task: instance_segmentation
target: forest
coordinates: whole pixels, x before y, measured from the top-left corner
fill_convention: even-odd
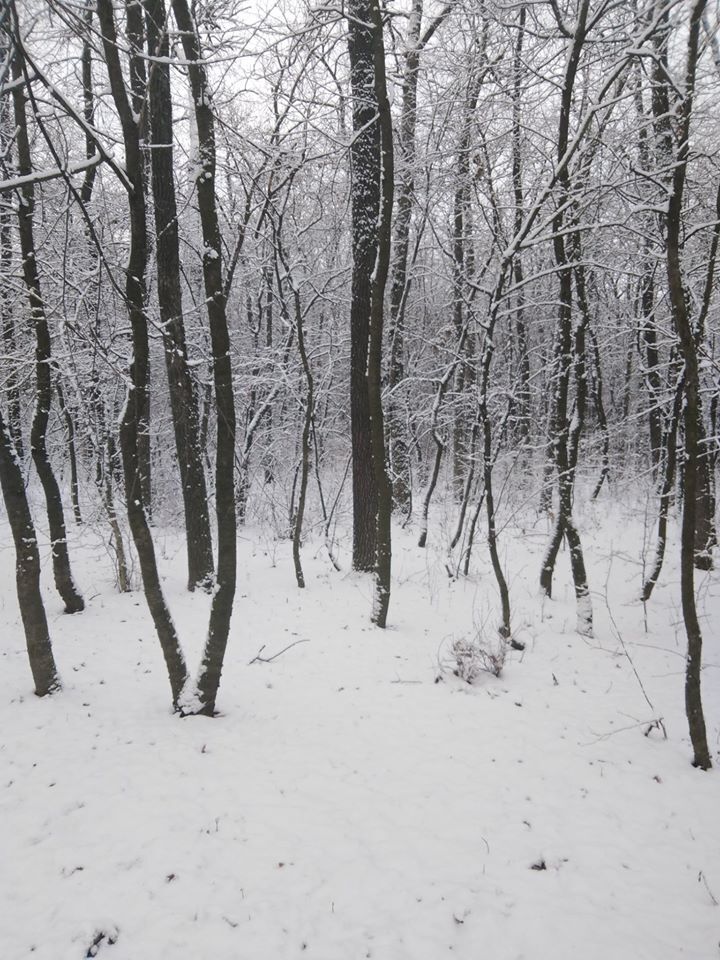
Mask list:
[[[720,379],[718,248],[720,241],[720,9],[714,0],[0,0],[0,626],[4,860],[15,868],[0,884],[0,947],[5,958],[318,958],[563,957],[708,960],[717,956],[720,846],[715,765],[720,761],[720,581],[715,570]]]

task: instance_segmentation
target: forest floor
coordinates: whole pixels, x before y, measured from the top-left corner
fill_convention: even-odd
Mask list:
[[[509,653],[500,678],[484,672],[472,686],[452,674],[452,641],[482,632],[491,639],[498,606],[483,540],[476,547],[476,574],[471,580],[449,579],[437,520],[426,551],[416,548],[412,531],[396,531],[390,626],[384,633],[369,626],[371,579],[333,569],[321,544],[308,541],[303,552],[308,589],[296,589],[288,543],[243,530],[240,546],[238,592],[216,720],[172,716],[163,661],[142,594],[118,595],[100,533],[88,527],[71,532],[75,572],[88,602],[86,613],[68,617],[46,581],[46,603],[64,690],[42,701],[33,696],[14,590],[13,554],[5,520],[0,527],[0,947],[1,960],[277,960],[440,960],[443,956],[469,960],[709,960],[720,957],[720,788],[718,773],[693,770],[683,707],[684,645],[675,543],[646,615],[638,597],[644,551],[651,558],[652,537],[644,533],[643,507],[606,498],[580,516],[593,592],[595,639],[577,636],[567,555],[561,555],[552,602],[538,597],[537,576],[548,524],[533,514],[504,528],[501,539],[512,592],[514,632],[527,649]],[[197,662],[206,630],[208,597],[184,592],[184,555],[176,533],[156,531],[166,591],[190,659]],[[705,641],[704,695],[711,751],[717,764],[720,739],[720,574],[710,573],[697,582]]]

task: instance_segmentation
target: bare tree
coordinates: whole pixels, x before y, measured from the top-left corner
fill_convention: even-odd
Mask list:
[[[42,292],[33,228],[35,192],[25,101],[30,81],[26,71],[21,46],[16,42],[12,65],[14,117],[16,132],[17,162],[20,185],[21,202],[18,206],[18,223],[23,276],[29,301],[30,314],[35,334],[35,405],[30,435],[30,451],[45,494],[50,531],[54,578],[67,613],[75,613],[84,610],[84,601],[74,581],[70,565],[63,505],[60,490],[47,449],[47,434],[53,395],[51,335]],[[13,5],[14,32],[19,40],[20,25]]]

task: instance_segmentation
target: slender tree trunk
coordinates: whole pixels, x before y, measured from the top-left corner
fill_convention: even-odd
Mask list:
[[[138,160],[144,201],[148,190],[149,156],[146,146],[148,142],[147,74],[145,54],[145,35],[142,3],[134,0],[124,0],[128,46],[128,61],[130,102],[137,129],[140,146]],[[152,523],[153,517],[150,416],[150,401],[151,379],[149,350],[141,362],[148,368],[144,379],[145,387],[135,395],[138,409],[137,452],[139,467],[138,478],[142,493],[142,498],[148,522]],[[150,238],[146,224],[144,228],[145,260],[145,271],[150,253]],[[147,285],[143,272],[143,286]],[[144,295],[146,301],[147,293],[145,288]],[[145,208],[143,216],[147,216]]]
[[[7,403],[7,426],[20,458],[24,456],[21,425],[20,398],[17,369],[15,325],[10,296],[10,275],[12,268],[12,231],[11,226],[12,192],[6,191],[0,194],[0,322],[2,326],[2,345],[6,370],[4,390]],[[11,154],[11,138],[13,134],[13,124],[10,94],[0,95],[0,163],[0,170],[5,178],[9,177]],[[0,62],[5,62],[9,53],[0,34]]]
[[[216,154],[214,116],[211,94],[197,30],[186,0],[172,0],[172,6],[181,35],[193,100],[202,170],[197,179],[197,195],[204,249],[203,260],[203,275],[210,330],[217,423],[215,476],[216,512],[218,535],[217,571],[206,642],[197,685],[199,704],[190,711],[213,716],[228,638],[236,588],[237,566],[237,534],[234,489],[234,465],[236,418],[234,400],[230,342],[222,270],[222,248],[216,201]]]
[[[44,606],[40,589],[40,560],[36,534],[26,495],[24,481],[14,441],[0,411],[0,484],[14,541],[16,556],[16,582],[18,601],[25,634],[30,665],[37,695],[44,696],[58,690],[60,685],[52,649]]]
[[[139,453],[140,439],[145,424],[144,415],[147,405],[149,366],[149,347],[146,313],[146,288],[145,281],[148,255],[146,214],[139,127],[127,95],[119,53],[113,10],[111,0],[97,0],[98,15],[112,96],[121,122],[125,150],[126,172],[132,186],[129,195],[130,246],[126,273],[125,296],[132,333],[132,358],[130,366],[130,382],[120,425],[120,440],[129,524],[138,556],[145,595],[163,652],[171,688],[173,704],[176,708],[187,679],[187,670],[176,629],[162,590],[145,501],[148,486],[143,481],[145,467]]]
[[[173,139],[173,117],[169,61],[169,40],[164,0],[145,0],[148,47],[150,54],[159,58],[152,66],[148,88],[152,147],[152,183],[155,217],[158,297],[164,342],[164,349],[185,518],[189,590],[211,586],[214,569],[207,491],[200,440],[200,425],[196,386],[189,368],[180,279],[179,235],[174,180]]]
[[[685,694],[686,710],[694,756],[693,765],[708,770],[712,765],[707,739],[701,694],[702,635],[696,609],[694,577],[697,513],[699,446],[699,417],[700,403],[698,357],[682,276],[682,246],[681,235],[684,192],[689,153],[689,132],[698,56],[699,31],[705,0],[696,0],[692,8],[687,46],[687,61],[684,96],[679,106],[677,144],[667,216],[667,272],[670,303],[685,365],[685,401],[684,418],[685,442],[683,507],[681,537],[681,602],[688,643],[687,653]]]
[[[655,320],[655,254],[653,238],[650,232],[651,222],[648,217],[646,224],[648,229],[642,243],[642,261],[639,285],[640,329],[642,344],[644,348],[644,378],[648,395],[648,418],[651,461],[654,476],[658,474],[662,449],[662,412],[660,399],[662,390],[659,353]],[[649,172],[651,165],[651,151],[646,123],[641,82],[642,74],[638,66],[638,78],[635,85],[634,96],[638,128],[638,156],[641,169]]]
[[[293,289],[298,347],[306,383],[305,407],[301,443],[301,467],[297,509],[293,526],[293,556],[298,588],[305,588],[305,580],[300,555],[311,454],[311,435],[314,412],[314,380],[305,345],[304,320],[298,291]]]
[[[675,392],[675,398],[670,418],[667,425],[663,444],[664,456],[660,461],[664,466],[658,514],[658,529],[653,567],[642,588],[641,599],[644,603],[649,600],[661,573],[664,561],[667,538],[667,523],[676,473],[677,447],[677,437],[680,420],[682,401],[684,394],[684,378],[682,378]]]
[[[75,523],[82,524],[79,496],[79,480],[77,460],[75,426],[72,414],[66,403],[59,371],[56,382],[56,389],[60,411],[65,422],[68,450],[68,454],[71,476],[71,499]]]
[[[28,295],[35,336],[36,379],[35,404],[30,437],[31,454],[45,495],[50,533],[55,584],[68,614],[84,610],[84,601],[73,580],[68,552],[66,528],[61,494],[47,450],[47,433],[52,402],[52,380],[51,373],[52,357],[50,332],[41,291],[33,231],[34,191],[32,181],[26,181],[21,188],[22,203],[18,206],[18,221],[24,280]],[[15,84],[13,94],[18,164],[18,171],[21,176],[28,176],[32,171],[23,82],[25,78],[20,52],[15,50],[12,73]]]
[[[578,445],[586,390],[583,357],[582,368],[578,371],[578,349],[585,351],[580,340],[573,338],[572,315],[572,256],[567,247],[565,232],[567,221],[565,214],[570,196],[570,178],[565,165],[558,176],[559,193],[556,213],[553,219],[553,248],[559,281],[558,307],[553,374],[551,440],[554,465],[557,473],[559,496],[556,521],[542,564],[540,578],[541,589],[547,596],[551,596],[554,567],[559,547],[564,535],[568,543],[577,604],[578,632],[587,635],[592,634],[592,610],[581,542],[572,517],[574,477]],[[561,160],[569,146],[570,118],[574,87],[586,34],[589,0],[582,0],[578,11],[574,35],[569,40],[568,56],[562,92],[556,156]],[[580,376],[577,382],[579,393],[572,423],[569,417],[569,400],[570,380],[573,367]]]
[[[372,276],[371,306],[367,378],[373,463],[377,493],[376,552],[374,571],[375,586],[371,619],[374,624],[382,628],[386,626],[391,590],[391,534],[392,490],[386,458],[384,416],[382,396],[382,357],[385,291],[390,264],[394,186],[394,156],[391,111],[387,92],[382,14],[378,0],[372,0],[374,87],[377,100],[380,137],[379,169],[380,189],[378,216],[376,261]]]
[[[473,277],[475,260],[473,247],[472,228],[471,179],[470,161],[474,115],[476,111],[480,88],[485,74],[485,32],[482,46],[469,80],[466,99],[462,109],[463,119],[457,158],[456,179],[453,208],[453,320],[458,338],[467,327],[468,301],[468,281]],[[463,339],[463,351],[455,372],[455,394],[452,455],[453,490],[456,500],[461,501],[470,458],[467,399],[474,379],[474,336],[470,330]]]
[[[604,483],[610,475],[610,436],[604,402],[604,391],[601,359],[598,341],[593,329],[589,327],[588,334],[591,344],[594,370],[593,379],[593,385],[594,403],[596,414],[602,435],[601,470],[596,484],[591,495],[592,500],[597,499]]]
[[[398,510],[409,515],[412,505],[409,440],[399,389],[405,377],[404,343],[405,339],[405,311],[410,285],[408,274],[409,241],[415,185],[416,129],[417,93],[420,56],[420,33],[424,0],[413,0],[405,41],[406,49],[403,72],[398,164],[399,172],[393,244],[392,278],[389,301],[390,313],[389,324],[390,358],[388,382],[390,393],[387,412],[387,423],[393,482],[393,501]]]
[[[515,329],[518,357],[517,424],[517,435],[521,443],[528,443],[530,432],[530,362],[525,311],[524,271],[521,249],[513,257],[513,278],[517,287],[516,300]],[[523,72],[522,56],[526,18],[526,4],[520,8],[517,36],[513,52],[513,86],[512,97],[513,117],[512,140],[512,171],[514,202],[514,229],[517,236],[522,228],[524,200],[522,169],[522,106]]]

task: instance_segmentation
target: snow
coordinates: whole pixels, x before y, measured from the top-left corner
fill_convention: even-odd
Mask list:
[[[560,555],[553,601],[539,598],[536,581],[547,531],[544,520],[505,528],[502,543],[511,584],[515,634],[528,645],[523,653],[509,651],[500,679],[484,673],[471,687],[445,669],[454,640],[487,628],[498,618],[491,574],[480,542],[474,580],[449,581],[441,543],[420,551],[411,532],[394,531],[394,586],[388,631],[370,627],[372,578],[334,571],[320,545],[305,544],[303,559],[308,589],[295,588],[290,544],[247,529],[240,539],[238,595],[216,719],[173,717],[160,649],[141,593],[118,595],[100,537],[87,528],[70,536],[76,575],[89,602],[84,614],[67,617],[51,588],[47,546],[44,557],[46,603],[64,691],[45,700],[34,698],[13,587],[13,557],[5,520],[0,526],[1,624],[0,717],[0,954],[4,960],[79,960],[95,953],[106,960],[280,960],[286,958],[405,960],[521,960],[709,960],[719,954],[720,849],[718,773],[693,770],[683,708],[684,645],[674,540],[667,567],[647,609],[647,634],[640,603],[642,514],[607,502],[579,517],[593,587],[596,639],[578,637],[567,554]],[[191,662],[201,655],[211,597],[184,592],[184,555],[176,534],[156,531],[167,595]],[[712,755],[719,755],[720,579],[711,573],[698,582],[705,638],[704,696]],[[264,644],[264,659],[300,639],[274,661],[249,663]],[[440,538],[436,516],[429,535]]]

